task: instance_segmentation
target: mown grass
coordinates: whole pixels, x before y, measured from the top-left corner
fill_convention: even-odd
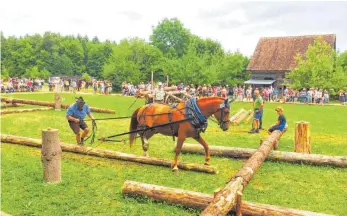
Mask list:
[[[64,153],[62,163],[63,182],[58,185],[46,185],[42,183],[42,168],[40,160],[40,150],[9,144],[2,144],[2,210],[15,215],[197,215],[200,211],[175,206],[140,198],[129,198],[121,196],[121,186],[126,179],[208,193],[212,193],[217,188],[223,187],[230,177],[237,172],[244,162],[239,160],[215,157],[211,159],[212,165],[218,168],[219,174],[215,175],[191,172],[181,170],[179,176],[173,175],[169,168],[152,166]],[[347,215],[347,170],[342,168],[320,167],[296,164],[265,162],[244,191],[245,200],[338,215]],[[347,155],[347,136],[345,119],[347,107],[325,107],[290,105],[283,105],[290,129],[280,140],[280,151],[293,151],[294,122],[302,120],[311,122],[313,153],[332,155]],[[58,128],[61,141],[74,144],[74,137],[65,119],[65,112],[43,111],[23,114],[11,114],[2,116],[1,132],[4,133],[36,138],[40,138],[42,129],[49,127]],[[259,135],[250,135],[246,132],[251,125],[242,125],[230,128],[227,132],[222,132],[214,122],[209,122],[209,128],[203,136],[210,145],[217,145],[258,148],[260,136],[266,136],[265,132]],[[82,95],[90,106],[109,108],[117,111],[116,115],[94,113],[95,117],[125,116],[130,114],[137,107],[144,103],[139,99],[131,109],[127,109],[134,99],[133,97]],[[149,155],[173,160],[174,144],[171,137],[156,135],[150,140]],[[129,126],[129,120],[98,121],[97,137],[106,136],[127,131]],[[102,143],[98,142],[92,146],[143,155],[139,139],[131,150],[128,144],[118,143]],[[274,111],[276,104],[265,104],[264,124],[266,127],[277,121],[277,117]],[[11,97],[41,100],[53,100],[53,94],[13,94]],[[198,155],[182,154],[180,160],[185,162],[204,163],[204,156]],[[232,113],[236,113],[241,108],[250,109],[252,104],[244,103],[232,103]],[[62,93],[63,103],[73,103],[75,95]]]

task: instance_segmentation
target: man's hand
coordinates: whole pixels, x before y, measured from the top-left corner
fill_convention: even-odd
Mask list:
[[[75,123],[79,123],[81,121],[79,119],[75,119],[74,121]]]

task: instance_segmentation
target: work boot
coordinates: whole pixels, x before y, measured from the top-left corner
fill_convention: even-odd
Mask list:
[[[255,129],[253,128],[247,133],[255,133]]]
[[[255,133],[259,133],[259,129],[257,129],[253,132]]]

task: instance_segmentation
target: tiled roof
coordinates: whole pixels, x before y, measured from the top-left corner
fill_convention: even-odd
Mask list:
[[[288,71],[294,69],[296,65],[296,60],[295,58],[297,54],[305,54],[309,44],[313,44],[314,40],[320,38],[324,40],[336,50],[336,35],[332,34],[326,35],[316,35],[302,36],[280,37],[264,37],[260,38],[254,53],[246,70],[255,71],[253,70],[262,71]]]

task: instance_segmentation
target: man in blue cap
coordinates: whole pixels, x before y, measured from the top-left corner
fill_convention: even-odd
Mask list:
[[[83,146],[84,138],[88,135],[89,131],[89,129],[87,125],[84,120],[85,116],[87,115],[93,120],[95,119],[92,115],[88,105],[85,102],[82,97],[78,97],[75,104],[70,105],[66,113],[66,119],[68,120],[70,127],[74,133],[75,133],[76,137],[77,144]],[[82,135],[80,135],[80,129],[84,130],[83,131]]]

